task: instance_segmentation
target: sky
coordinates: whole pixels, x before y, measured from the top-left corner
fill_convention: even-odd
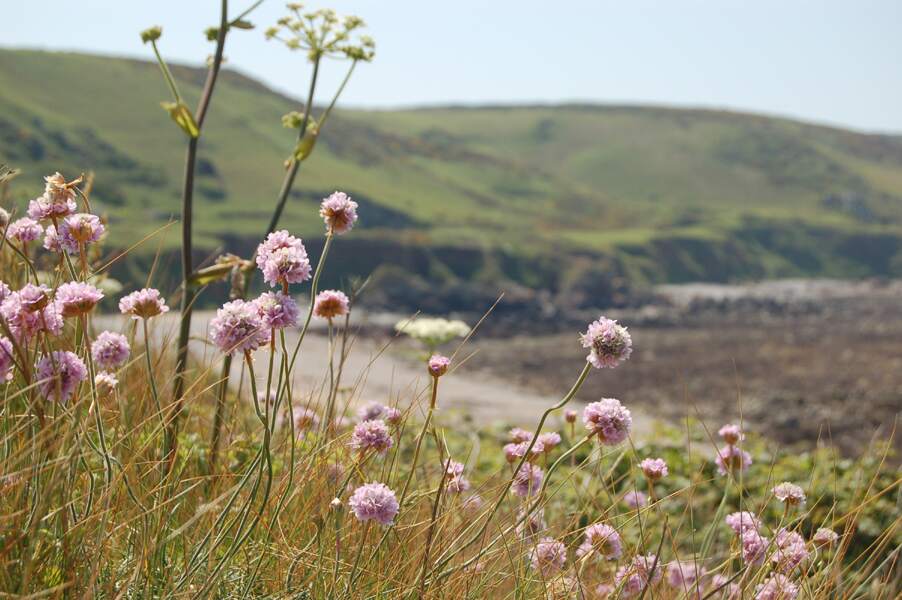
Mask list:
[[[345,107],[384,108],[444,104],[600,102],[721,108],[786,116],[869,131],[902,133],[902,0],[604,0],[539,2],[528,0],[325,0],[307,5],[363,16],[378,47],[374,63],[360,66],[341,101]],[[160,48],[167,60],[199,65],[213,50],[201,32],[219,21],[219,0],[0,0],[0,46],[82,51],[151,59],[150,48],[141,44],[138,33],[152,24],[164,27]],[[259,26],[255,31],[236,31],[226,43],[227,64],[293,96],[304,96],[310,72],[304,56],[263,38],[263,30],[286,12],[282,0],[266,0],[249,18]],[[330,62],[323,71],[323,101],[343,75],[343,65]],[[234,15],[250,5],[251,0],[229,0]]]

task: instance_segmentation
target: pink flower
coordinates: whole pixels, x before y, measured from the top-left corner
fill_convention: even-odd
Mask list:
[[[584,348],[590,349],[587,361],[597,368],[613,368],[630,357],[632,350],[632,342],[631,337],[626,328],[618,324],[616,320],[612,320],[602,316],[588,326],[587,332],[581,336],[581,342]]]
[[[75,201],[76,195],[74,188],[74,182],[68,185],[63,176],[58,172],[45,177],[45,191],[42,196],[30,202],[28,212],[30,217],[37,220],[41,220],[64,217],[73,213],[78,209]]]
[[[458,494],[469,490],[471,485],[468,479],[463,476],[464,466],[462,463],[455,461],[450,461],[447,467],[447,472],[448,480],[446,484],[446,491],[449,493]]]
[[[122,366],[128,359],[130,355],[130,347],[126,337],[118,333],[107,331],[102,331],[91,345],[91,355],[94,362],[99,368],[106,370],[114,370]]]
[[[615,445],[621,443],[627,438],[631,428],[632,421],[630,411],[624,407],[618,400],[611,398],[603,398],[602,400],[588,404],[583,410],[583,420],[587,430],[597,435],[600,442],[604,445]]]
[[[751,530],[756,531],[760,530],[761,526],[760,520],[753,513],[745,511],[731,513],[725,517],[726,524],[737,534],[741,534],[747,530]]]
[[[60,246],[72,254],[78,254],[81,247],[97,241],[105,231],[105,227],[97,216],[86,213],[80,213],[65,217],[59,225],[57,233]]]
[[[677,560],[669,563],[666,567],[666,573],[667,583],[673,588],[681,591],[700,592],[699,584],[704,574],[704,570],[696,562],[684,562]]]
[[[113,393],[118,385],[119,381],[113,374],[103,371],[96,373],[94,380],[96,390],[101,397],[106,397]]]
[[[505,460],[509,463],[513,463],[524,456],[526,449],[528,446],[528,442],[522,442],[518,443],[508,443],[503,448],[503,452],[505,456]]]
[[[384,419],[391,425],[397,425],[402,421],[403,417],[403,413],[398,409],[394,407],[385,406],[385,410]]]
[[[551,452],[555,447],[561,443],[561,436],[555,432],[548,432],[542,433],[537,438],[535,446],[541,446],[541,451],[545,453]]]
[[[351,448],[359,452],[363,452],[373,450],[383,455],[393,444],[393,440],[386,424],[382,419],[364,421],[355,426],[349,444]]]
[[[26,343],[36,335],[41,332],[56,336],[60,334],[63,328],[63,318],[56,303],[51,301],[49,288],[42,285],[25,284],[20,290],[10,293],[0,305],[0,312],[5,320],[14,338],[21,343]]]
[[[752,463],[752,459],[750,454],[733,445],[727,445],[719,450],[715,458],[715,462],[721,475],[726,475],[729,473],[734,473],[747,470]]]
[[[518,427],[515,427],[510,430],[508,435],[511,442],[515,443],[526,442],[530,441],[533,436],[532,432],[523,429]]]
[[[798,486],[789,482],[784,482],[774,487],[772,491],[774,495],[779,501],[791,506],[805,505],[806,499],[803,489]]]
[[[319,417],[314,410],[306,406],[305,408],[301,409],[295,419],[295,428],[302,431],[316,427],[320,421]]]
[[[564,416],[566,422],[571,424],[575,422],[577,418],[578,414],[576,410],[566,409]]]
[[[335,290],[325,290],[316,295],[313,312],[316,317],[332,320],[334,318],[345,316],[349,313],[349,299],[343,292]]]
[[[547,529],[547,525],[544,519],[544,508],[537,508],[525,517],[526,509],[520,509],[517,520],[519,523],[516,528],[516,532],[521,538],[526,539],[534,537],[538,535]]]
[[[623,501],[631,508],[636,509],[644,507],[648,505],[648,498],[646,494],[642,492],[634,490],[630,490],[624,494]]]
[[[514,477],[511,491],[516,495],[520,497],[525,497],[536,494],[541,489],[543,480],[544,474],[541,468],[535,465],[528,463],[524,463],[517,472]]]
[[[639,595],[647,586],[656,584],[661,578],[661,565],[657,563],[657,559],[654,554],[636,556],[629,564],[620,567],[615,574],[614,583],[616,587],[620,587],[622,597],[630,598]]]
[[[379,402],[374,401],[365,405],[358,410],[357,414],[359,421],[373,420],[383,418],[387,407]]]
[[[311,268],[305,247],[300,239],[293,236],[283,229],[269,234],[264,242],[258,246],[256,256],[256,263],[263,273],[265,281],[273,286],[302,282],[310,278]]]
[[[829,546],[834,544],[839,539],[839,535],[831,529],[822,527],[817,530],[812,538],[812,540],[816,546]]]
[[[647,478],[651,481],[656,481],[667,476],[669,472],[666,462],[660,458],[647,458],[641,461],[640,466],[646,478]]]
[[[121,299],[119,303],[119,307],[121,314],[130,315],[135,319],[148,319],[166,313],[169,309],[158,290],[151,288],[145,288],[131,293]]]
[[[567,554],[565,544],[547,536],[537,543],[530,553],[530,559],[532,568],[540,572],[543,577],[549,577],[559,572],[563,567],[566,561]]]
[[[104,296],[100,290],[91,284],[80,282],[68,282],[60,285],[57,289],[55,298],[63,317],[74,317],[84,315],[91,311]]]
[[[45,228],[43,246],[45,250],[58,253],[62,251],[62,248],[56,228],[54,225],[50,224]]]
[[[39,238],[44,228],[35,220],[28,217],[23,217],[9,224],[6,232],[7,238],[14,239],[23,244],[33,241]]]
[[[586,528],[584,541],[577,551],[577,556],[581,557],[595,553],[600,557],[607,560],[615,560],[620,558],[622,554],[622,541],[617,531],[612,527],[603,523],[596,523]]]
[[[730,582],[730,578],[722,574],[714,574],[711,578],[708,588],[709,595],[713,592],[719,592],[714,598],[725,600],[741,600],[741,590],[738,584]]]
[[[323,219],[328,229],[336,234],[341,234],[345,233],[351,229],[358,218],[356,212],[358,204],[350,199],[345,193],[336,191],[321,202],[320,215]]]
[[[745,439],[745,437],[739,426],[732,424],[726,424],[719,429],[718,433],[728,445],[736,445]]]
[[[14,364],[14,358],[13,354],[14,350],[12,343],[7,337],[0,337],[0,383],[6,382],[12,379],[12,371]]]
[[[48,400],[52,399],[61,402],[66,402],[80,383],[86,379],[88,374],[87,369],[79,357],[74,353],[67,351],[54,351],[49,356],[45,356],[39,360],[36,366],[36,372],[41,394]]]
[[[362,522],[374,520],[383,525],[391,525],[399,510],[399,504],[393,491],[383,483],[368,483],[357,488],[347,503],[357,519]]]
[[[429,360],[427,365],[430,375],[436,378],[440,377],[446,373],[450,365],[450,359],[444,356],[438,355],[433,355]]]
[[[254,301],[259,315],[263,318],[264,327],[268,329],[278,329],[291,328],[297,325],[299,314],[299,307],[293,298],[281,292],[266,292],[262,294]]]
[[[794,600],[798,597],[799,588],[787,576],[777,573],[770,576],[765,582],[757,586],[756,591],[755,600]]]
[[[271,335],[259,313],[256,305],[252,302],[247,302],[239,299],[227,303],[217,310],[217,314],[210,322],[210,336],[212,341],[223,353],[230,354],[236,351],[243,352],[251,352],[270,342]]]
[[[744,562],[756,566],[762,564],[769,542],[767,538],[760,535],[757,530],[751,529],[747,529],[741,534],[742,556]]]
[[[784,528],[777,532],[774,538],[774,544],[775,548],[771,557],[775,570],[788,575],[797,569],[800,565],[806,561],[809,555],[804,538],[796,532],[788,530]]]

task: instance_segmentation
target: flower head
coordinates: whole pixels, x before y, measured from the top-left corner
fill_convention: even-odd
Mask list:
[[[564,415],[566,422],[571,424],[576,422],[579,413],[575,410],[567,409]]]
[[[313,314],[318,317],[330,320],[336,318],[344,316],[349,313],[349,299],[343,292],[335,290],[325,290],[317,294],[314,303]]]
[[[49,251],[58,253],[62,251],[62,246],[60,242],[56,227],[51,224],[45,228],[44,233],[43,248]]]
[[[130,347],[126,337],[119,333],[108,331],[102,331],[91,345],[91,355],[95,365],[105,370],[114,370],[122,366],[128,359],[130,355]]]
[[[628,436],[632,423],[631,413],[618,400],[611,398],[603,398],[602,400],[588,404],[584,409],[583,420],[588,431],[597,435],[600,442],[605,445],[615,445],[624,441]]]
[[[816,546],[832,546],[839,538],[839,534],[831,529],[822,527],[817,530],[813,536],[812,540]]]
[[[508,432],[508,436],[511,442],[515,443],[526,442],[530,441],[533,436],[532,432],[526,430],[518,427],[514,427]]]
[[[761,523],[755,514],[747,511],[733,512],[725,517],[726,524],[737,534],[741,534],[747,530],[757,531],[761,529]]]
[[[319,417],[315,411],[308,407],[303,407],[295,418],[295,428],[302,431],[316,427],[320,421]]]
[[[661,578],[661,567],[654,554],[635,556],[630,563],[622,566],[615,572],[614,585],[620,588],[622,596],[629,598],[639,595],[647,586],[656,584]]]
[[[12,379],[12,370],[14,365],[13,346],[10,340],[5,337],[0,337],[0,383],[4,383]]]
[[[74,317],[84,315],[91,311],[105,295],[97,288],[90,284],[82,282],[68,282],[61,285],[57,288],[55,298],[63,317]]]
[[[532,568],[540,572],[543,577],[549,577],[559,572],[563,567],[566,561],[567,556],[566,547],[563,543],[547,536],[537,543],[530,553],[530,559]]]
[[[121,299],[119,303],[119,307],[121,314],[130,315],[135,319],[148,319],[166,313],[169,309],[158,290],[151,288],[145,288],[131,293]]]
[[[444,356],[435,354],[428,361],[427,367],[430,374],[431,375],[436,378],[440,377],[446,373],[450,365],[450,359]]]
[[[742,441],[745,437],[739,426],[732,424],[726,424],[719,429],[718,433],[725,442],[730,445],[735,445]]]
[[[561,443],[561,436],[555,432],[546,432],[541,434],[537,437],[536,446],[541,446],[541,451],[545,453],[551,452],[555,447]]]
[[[518,521],[522,521],[517,526],[516,531],[519,536],[524,539],[532,538],[538,535],[547,529],[547,525],[544,518],[544,508],[536,508],[527,517],[525,509],[521,508],[518,514]]]
[[[59,335],[63,327],[63,318],[56,303],[50,300],[50,290],[46,286],[40,285],[27,284],[19,290],[8,294],[0,306],[0,312],[5,320],[14,338],[19,342],[27,342],[40,332],[44,332],[53,335]]]
[[[544,474],[541,468],[530,463],[524,463],[517,472],[514,478],[511,490],[514,494],[520,497],[525,497],[536,494],[541,489],[543,480]]]
[[[728,445],[718,450],[715,462],[721,475],[725,475],[747,470],[752,463],[752,459],[750,454],[733,445]]]
[[[392,425],[396,425],[400,423],[403,418],[403,413],[398,408],[389,406],[385,406],[384,415],[385,421]]]
[[[384,454],[394,444],[389,430],[385,422],[380,419],[363,421],[355,426],[349,443],[350,447],[359,452],[363,452],[371,450]]]
[[[667,582],[672,588],[682,591],[691,591],[700,592],[699,585],[700,581],[704,575],[704,571],[698,563],[694,562],[684,562],[676,560],[667,564],[666,569],[666,576]]]
[[[294,299],[290,296],[279,291],[263,293],[254,301],[259,314],[262,318],[266,329],[280,329],[296,327],[300,310]]]
[[[585,539],[577,551],[577,555],[581,557],[588,555],[594,554],[601,558],[608,560],[615,560],[620,558],[622,554],[622,541],[617,531],[609,525],[602,523],[597,523],[585,528]]]
[[[399,510],[399,504],[393,491],[383,483],[370,483],[361,486],[356,489],[348,502],[350,508],[358,520],[365,522],[373,519],[383,525],[391,525]]]
[[[76,200],[75,184],[79,182],[80,178],[68,184],[61,173],[57,172],[52,175],[45,177],[45,190],[42,196],[30,202],[28,212],[30,217],[37,220],[51,219],[55,217],[60,218],[70,215],[77,210]]]
[[[646,478],[652,481],[656,481],[668,475],[668,467],[665,461],[660,458],[647,458],[641,461],[640,466]]]
[[[636,509],[644,507],[648,505],[648,496],[643,492],[635,490],[630,490],[624,494],[623,499],[626,504],[631,508]]]
[[[774,487],[772,491],[774,495],[779,501],[791,506],[797,506],[804,505],[806,501],[805,493],[800,487],[789,482],[784,482]]]
[[[741,550],[744,563],[756,566],[762,564],[769,542],[768,538],[761,536],[757,530],[751,529],[745,529],[741,535]]]
[[[806,561],[809,555],[804,538],[796,532],[783,528],[777,532],[774,538],[774,551],[771,557],[775,570],[788,575],[797,569],[800,565]]]
[[[360,422],[361,421],[373,420],[383,418],[387,407],[381,403],[376,401],[368,403],[357,410],[357,416]]]
[[[33,241],[39,238],[44,228],[36,221],[28,217],[23,217],[9,224],[6,233],[8,238],[14,239],[23,244]]]
[[[351,229],[358,218],[356,211],[358,204],[350,199],[346,193],[336,191],[322,201],[320,209],[320,216],[324,219],[327,229],[337,234],[341,234],[345,233]]]
[[[218,309],[216,315],[210,322],[210,338],[224,353],[230,354],[236,351],[243,352],[251,352],[270,342],[271,335],[258,311],[257,304],[238,299],[228,302]]]
[[[57,232],[60,246],[72,254],[78,254],[80,248],[98,240],[105,231],[105,227],[96,215],[85,213],[66,216],[59,225]]]
[[[96,374],[94,380],[98,394],[102,397],[109,396],[115,390],[119,383],[118,379],[112,373],[101,371]]]
[[[310,262],[305,247],[300,239],[291,235],[285,230],[271,232],[264,241],[257,247],[256,263],[263,273],[265,281],[273,286],[302,282],[310,278],[311,272]]]
[[[513,442],[505,445],[502,450],[505,456],[505,460],[509,463],[513,463],[524,456],[525,453],[528,446],[528,442],[513,443]]]
[[[87,378],[88,372],[86,367],[80,358],[74,353],[67,351],[54,351],[49,355],[45,356],[39,360],[36,366],[37,377],[40,381],[39,388],[42,395],[47,399],[51,399],[61,402],[66,402],[71,396],[79,384]]]
[[[453,460],[448,463],[446,474],[448,478],[445,489],[449,493],[458,494],[469,490],[471,485],[468,479],[463,476],[464,464]]]
[[[756,591],[755,600],[794,600],[798,597],[799,587],[784,575],[778,573],[774,573],[766,580],[757,586]]]
[[[586,360],[597,368],[613,368],[630,357],[632,350],[632,342],[631,337],[626,328],[618,324],[616,320],[612,320],[602,316],[588,326],[587,332],[581,336],[581,342],[584,348],[591,350]]]

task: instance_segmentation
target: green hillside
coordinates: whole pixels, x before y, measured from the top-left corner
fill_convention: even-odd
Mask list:
[[[609,292],[611,274],[636,282],[812,275],[847,277],[902,274],[902,137],[859,133],[768,117],[715,111],[605,106],[541,107],[444,108],[394,111],[340,111],[329,123],[312,158],[303,165],[297,193],[286,213],[284,226],[311,239],[322,233],[313,203],[336,188],[349,192],[361,205],[361,227],[343,243],[345,272],[368,273],[390,258],[400,269],[383,266],[379,275],[401,287],[421,285],[427,278],[445,285],[495,285],[505,280],[562,294],[572,289],[589,296]],[[84,55],[0,50],[0,161],[23,170],[12,191],[18,205],[39,192],[42,175],[59,169],[69,175],[93,169],[97,176],[94,198],[112,223],[112,244],[124,246],[163,226],[178,214],[184,137],[157,104],[168,95],[155,63]],[[197,239],[209,253],[220,246],[246,251],[266,226],[294,135],[281,127],[280,116],[299,104],[235,72],[226,72],[216,93],[202,143],[198,191]],[[202,71],[174,68],[182,90],[193,106],[202,82]],[[175,225],[137,251],[145,256],[179,242]]]

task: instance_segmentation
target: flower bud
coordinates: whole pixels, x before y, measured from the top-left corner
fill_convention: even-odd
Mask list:
[[[436,354],[431,357],[428,362],[428,370],[431,375],[436,378],[440,377],[446,373],[450,365],[450,359],[444,356],[438,355]]]
[[[142,31],[140,35],[143,43],[154,42],[160,38],[162,34],[162,28],[159,26],[154,26]]]

